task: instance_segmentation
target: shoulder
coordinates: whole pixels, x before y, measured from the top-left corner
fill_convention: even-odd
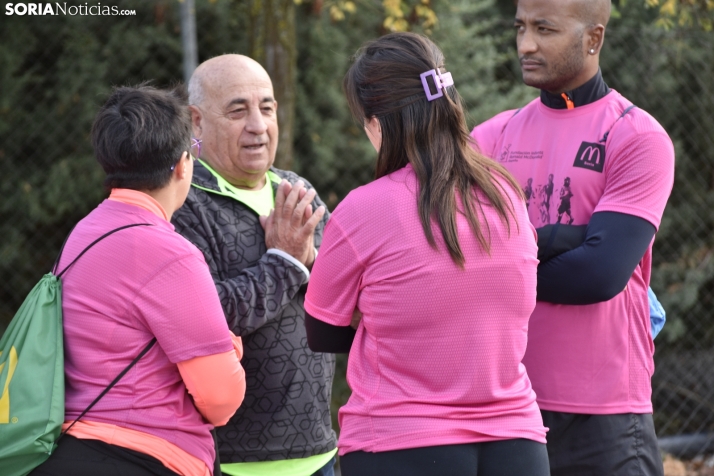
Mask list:
[[[215,199],[220,196],[192,185],[182,206],[173,213],[171,221],[177,232],[183,234],[183,230],[187,228],[193,228],[200,225],[204,221],[208,221],[213,222],[218,211],[222,208],[220,204],[215,203]]]
[[[144,210],[126,212],[127,208],[132,206],[119,203],[113,203],[107,200],[94,211],[79,223],[73,232],[71,238],[83,246],[93,241],[98,237],[112,230],[126,227],[108,237],[111,241],[112,248],[118,251],[119,255],[133,256],[145,263],[153,263],[159,266],[163,266],[170,262],[192,256],[200,255],[199,251],[189,242],[176,232],[173,225]]]
[[[617,115],[618,123],[614,125],[621,130],[620,134],[624,134],[628,133],[632,135],[647,134],[661,134],[668,137],[667,133],[663,127],[653,116],[643,109],[634,104],[616,91],[613,92],[610,102],[611,106],[614,110],[614,115]]]
[[[196,160],[194,163],[194,167],[192,179],[192,184],[195,186],[190,189],[197,187],[214,190],[218,188],[216,179],[210,171],[204,166],[200,160]]]
[[[370,222],[382,216],[390,216],[395,208],[408,204],[416,203],[418,184],[416,176],[410,164],[392,173],[352,190],[340,203],[335,210],[334,215],[349,213],[356,219],[364,219]]]
[[[475,139],[479,137],[487,137],[493,135],[500,135],[501,132],[510,119],[520,110],[518,109],[513,109],[504,111],[474,127],[470,135]]]
[[[197,247],[180,234],[176,232],[175,227],[171,224],[162,224],[161,226],[143,227],[137,227],[137,234],[141,232],[138,228],[150,228],[146,231],[146,235],[136,235],[145,240],[141,246],[146,248],[147,259],[151,259],[155,256],[161,261],[165,260],[169,263],[191,257],[203,260],[203,256]],[[151,247],[145,246],[149,241],[156,245]]]
[[[496,142],[503,132],[505,128],[512,119],[523,114],[531,109],[538,98],[521,108],[508,110],[502,112],[478,125],[472,130],[471,135],[480,152],[487,156],[491,156]]]

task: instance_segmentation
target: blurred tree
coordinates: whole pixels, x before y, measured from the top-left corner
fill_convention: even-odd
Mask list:
[[[655,22],[656,25],[669,29],[676,27],[693,28],[700,28],[705,31],[712,31],[714,28],[714,0],[644,0],[644,3],[647,8],[652,8],[658,10],[658,17]],[[627,0],[620,0],[620,4],[625,4]]]
[[[0,330],[12,316],[33,284],[50,269],[63,238],[77,221],[99,202],[105,194],[102,188],[103,173],[94,160],[88,138],[93,117],[112,85],[135,84],[151,79],[155,84],[166,86],[178,77],[181,55],[177,18],[172,12],[173,2],[155,2],[139,5],[135,2],[121,0],[115,3],[121,9],[135,9],[138,15],[121,17],[83,16],[0,16],[0,160],[3,172],[0,182],[0,312]]]
[[[278,102],[279,144],[275,165],[283,169],[291,169],[293,161],[293,142],[295,111],[295,99],[297,68],[297,45],[295,15],[295,0],[251,0],[248,10],[249,39],[250,45],[247,54],[265,67],[273,81],[274,93]]]

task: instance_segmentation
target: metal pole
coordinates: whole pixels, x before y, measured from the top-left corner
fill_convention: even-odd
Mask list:
[[[187,85],[190,78],[197,65],[198,58],[197,49],[197,41],[194,0],[180,0],[181,27],[183,54],[183,60],[184,80]]]

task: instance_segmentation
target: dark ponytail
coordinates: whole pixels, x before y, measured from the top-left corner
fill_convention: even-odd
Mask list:
[[[431,101],[427,99],[420,74],[437,68],[444,74],[444,57],[438,47],[426,37],[411,33],[393,33],[368,43],[359,50],[344,80],[344,87],[350,108],[356,119],[363,123],[373,117],[378,119],[381,127],[382,139],[376,167],[376,179],[387,175],[411,163],[419,182],[418,210],[424,232],[429,243],[436,247],[431,225],[432,218],[437,221],[451,257],[461,267],[464,263],[464,256],[459,244],[456,220],[458,195],[471,229],[487,253],[490,247],[478,218],[482,205],[476,191],[482,192],[510,229],[509,215],[514,216],[513,206],[496,176],[500,177],[522,197],[522,192],[516,181],[503,167],[474,150],[466,123],[461,98],[453,86],[443,88],[444,96]],[[431,92],[436,93],[430,78]]]

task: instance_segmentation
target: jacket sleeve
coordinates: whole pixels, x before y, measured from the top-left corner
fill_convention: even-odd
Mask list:
[[[655,226],[640,217],[614,212],[599,212],[593,214],[586,230],[583,244],[539,264],[537,279],[537,300],[560,304],[583,305],[606,301],[614,297],[623,290],[653,239],[655,232]]]
[[[207,218],[200,210],[193,188],[184,206],[174,214],[172,222],[178,232],[200,249],[203,253],[216,286],[223,310],[230,329],[236,336],[247,336],[269,322],[279,318],[298,293],[303,292],[309,278],[302,269],[278,254],[266,253],[253,265],[243,269],[234,277],[223,279],[220,275],[220,251]],[[315,246],[319,248],[324,227],[328,216],[327,212],[315,232]]]

